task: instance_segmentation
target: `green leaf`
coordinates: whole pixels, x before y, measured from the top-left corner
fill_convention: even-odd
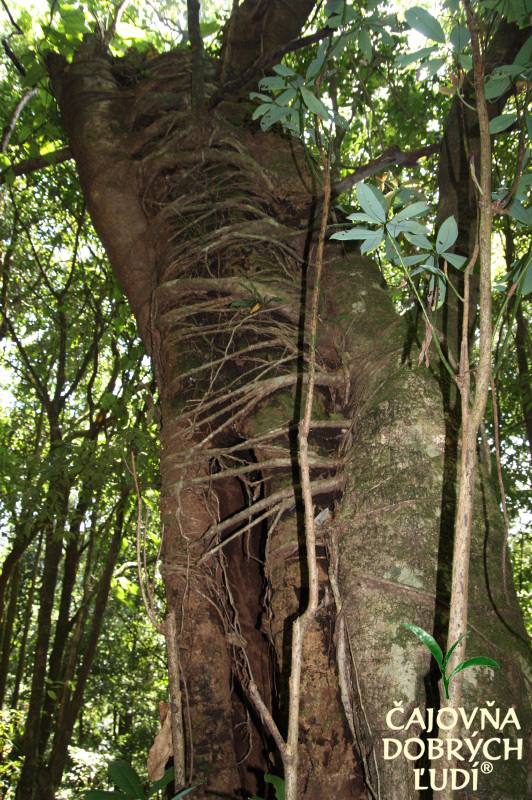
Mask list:
[[[410,256],[403,257],[402,260],[405,266],[411,266],[417,264],[426,259],[426,254]]]
[[[6,185],[11,185],[15,182],[16,178],[14,171],[11,167],[8,168],[2,172],[2,176]]]
[[[114,405],[118,401],[115,395],[109,392],[103,394],[101,399],[100,404],[103,409],[107,409]]]
[[[369,64],[371,61],[373,56],[373,52],[371,40],[370,36],[368,32],[365,28],[361,28],[358,33],[358,45],[363,56]]]
[[[71,34],[81,34],[87,30],[87,26],[84,13],[81,8],[70,5],[59,5],[59,12],[65,32]]]
[[[263,103],[257,107],[254,111],[252,115],[252,120],[255,120],[271,109],[272,105],[272,101],[267,103]]]
[[[192,791],[199,786],[202,785],[202,782],[188,788],[184,789],[172,797],[171,800],[177,800],[182,797],[183,797]]]
[[[499,666],[496,662],[489,658],[480,656],[481,657],[475,657],[467,660],[458,665],[449,676],[449,680],[453,676],[462,670],[469,667],[476,666],[489,666],[493,668],[499,668]]]
[[[264,102],[268,102],[268,103],[272,102],[272,98],[268,95],[261,93],[256,92],[252,92],[248,95],[250,99],[255,99],[260,100]]]
[[[415,6],[405,12],[405,19],[409,26],[421,33],[428,38],[442,44],[446,43],[445,35],[440,24],[427,10],[420,7]]]
[[[129,763],[123,760],[118,760],[109,764],[108,771],[110,777],[114,784],[126,794],[130,798],[137,800],[143,800],[144,796],[143,786],[137,773]]]
[[[162,778],[152,784],[152,785],[147,792],[146,797],[148,799],[170,783],[174,778],[174,768],[173,766],[166,770]]]
[[[414,234],[428,234],[428,228],[415,220],[406,220],[398,222],[394,219],[386,225],[392,236],[397,236],[399,232],[408,232]]]
[[[424,63],[422,67],[424,74],[423,78],[426,79],[433,77],[439,72],[446,62],[446,58],[438,58],[436,59],[430,60]]]
[[[445,281],[446,277],[443,271],[436,267],[431,263],[427,263],[410,272],[412,276],[424,272],[428,272],[439,277]]]
[[[277,800],[285,800],[285,784],[284,780],[280,777],[269,774],[265,774],[264,778],[266,782],[270,783],[274,786]]]
[[[513,64],[525,67],[529,66],[532,59],[532,34],[522,46],[518,52],[515,58]]]
[[[457,52],[461,52],[465,48],[469,42],[471,37],[469,31],[467,27],[463,25],[458,25],[453,28],[450,34],[450,41],[453,47]]]
[[[285,106],[289,103],[295,98],[297,94],[297,90],[293,87],[289,87],[278,96],[275,98],[275,103],[280,106]]]
[[[229,308],[239,308],[250,307],[255,304],[255,300],[254,299],[251,299],[247,300],[237,300],[232,302],[229,306]]]
[[[348,215],[347,220],[359,222],[362,221],[366,222],[375,223],[375,218],[365,213],[358,212]]]
[[[279,75],[286,77],[291,77],[297,74],[294,70],[287,66],[283,64],[278,64],[273,67],[273,71]]]
[[[418,201],[407,206],[400,210],[393,218],[392,222],[397,222],[419,216],[424,216],[430,209],[427,203],[422,201]]]
[[[301,87],[301,93],[305,104],[311,112],[320,116],[324,119],[329,119],[329,112],[320,99],[317,97],[305,87]]]
[[[200,33],[202,38],[205,38],[217,32],[220,28],[220,24],[217,21],[214,20],[206,22],[200,22]]]
[[[83,793],[84,800],[110,800],[112,797],[115,800],[125,800],[126,795],[121,792],[116,791],[96,790],[90,790]]]
[[[467,257],[457,254],[445,252],[441,254],[444,259],[457,269],[461,269],[467,261]]]
[[[310,63],[306,73],[306,80],[310,80],[318,74],[323,65],[329,44],[328,39],[324,39],[320,44],[315,58]]]
[[[286,82],[284,78],[280,76],[273,76],[271,77],[264,78],[259,81],[259,88],[263,90],[286,89]]]
[[[383,223],[386,221],[386,216],[387,210],[386,201],[383,194],[375,187],[365,184],[362,182],[357,184],[356,193],[356,197],[358,202],[365,212],[378,222]]]
[[[441,225],[437,235],[436,246],[436,252],[440,254],[449,249],[455,242],[458,236],[458,228],[454,216],[450,216]]]
[[[277,122],[285,118],[290,113],[291,109],[288,107],[280,107],[272,103],[272,108],[263,115],[260,124],[260,126],[263,131],[267,129]]]
[[[441,307],[444,303],[446,295],[447,288],[446,281],[441,278],[438,278],[438,296],[436,309],[442,308]]]
[[[47,71],[45,65],[40,61],[35,61],[30,68],[26,70],[26,74],[22,82],[24,86],[33,86],[35,85],[44,78],[47,77]]]
[[[519,200],[514,199],[508,207],[507,211],[508,215],[526,226],[532,225],[532,208],[525,208]]]
[[[470,632],[466,632],[465,634],[461,635],[451,647],[447,653],[444,660],[443,665],[443,669],[445,672],[445,668],[449,660],[451,655],[456,647],[462,639],[470,634]]]
[[[402,623],[402,626],[412,631],[430,651],[441,668],[443,661],[443,654],[440,647],[434,638],[429,634],[418,626]]]
[[[473,65],[472,58],[469,54],[460,53],[458,56],[458,61],[461,66],[467,71],[471,70]]]
[[[517,119],[517,115],[513,113],[508,113],[506,114],[502,114],[494,118],[490,122],[489,129],[492,134],[501,132],[511,126]]]
[[[510,86],[511,82],[508,76],[495,77],[491,76],[487,81],[485,88],[485,96],[487,100],[496,99],[506,91]]]
[[[402,54],[395,59],[395,65],[402,67],[407,66],[417,61],[430,55],[437,49],[436,46],[432,46],[423,48],[413,53]]]
[[[523,272],[523,276],[521,284],[521,293],[524,298],[526,296],[532,292],[532,259],[527,268]]]
[[[373,230],[358,228],[354,228],[349,230],[337,232],[332,234],[330,238],[340,240],[350,240],[365,239],[375,235],[375,231]]]
[[[381,228],[371,236],[367,237],[362,243],[360,248],[361,254],[365,254],[370,252],[377,248],[382,242],[384,238],[384,232]]]
[[[431,250],[432,246],[430,242],[426,236],[419,234],[413,234],[407,231],[403,234],[407,240],[416,246],[425,249]]]

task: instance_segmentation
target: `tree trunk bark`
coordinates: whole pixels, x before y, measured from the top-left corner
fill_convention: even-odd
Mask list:
[[[20,563],[17,563],[12,573],[10,583],[10,592],[8,608],[3,629],[1,653],[0,658],[0,708],[3,707],[9,670],[9,664],[11,651],[13,630],[16,613],[18,597],[18,590],[20,571]]]
[[[24,615],[24,619],[21,639],[17,659],[17,667],[14,682],[13,692],[11,698],[11,708],[17,709],[21,683],[24,672],[27,642],[32,618],[33,608],[33,604],[37,583],[37,575],[41,557],[43,538],[41,534],[35,556],[27,602]]]
[[[86,498],[81,498],[78,503],[73,520],[70,526],[63,564],[63,575],[61,589],[61,593],[52,649],[49,657],[48,672],[49,687],[54,693],[55,697],[47,693],[44,699],[41,717],[39,752],[40,757],[44,756],[51,730],[54,710],[57,706],[57,698],[61,691],[62,669],[65,650],[69,632],[69,618],[73,589],[75,584],[79,560],[79,535],[81,523],[89,504]]]
[[[113,574],[119,554],[123,536],[124,516],[128,493],[124,490],[117,510],[113,533],[109,545],[97,589],[92,617],[85,646],[75,677],[74,670],[78,654],[79,640],[75,635],[71,644],[72,648],[65,672],[63,689],[58,710],[51,751],[47,764],[42,764],[35,777],[34,800],[54,800],[60,784],[75,723],[81,708],[86,684],[94,658],[109,594]],[[83,629],[84,618],[77,623],[80,634]],[[73,692],[70,688],[70,683],[74,678],[75,682]]]
[[[162,414],[161,517],[164,528],[163,573],[169,610],[176,613],[185,713],[189,782],[205,782],[197,797],[237,797],[242,790],[264,793],[260,772],[280,773],[280,760],[250,688],[252,675],[269,713],[285,735],[291,622],[306,604],[308,578],[301,555],[303,539],[295,447],[305,373],[308,297],[313,287],[315,237],[310,222],[317,192],[298,143],[276,132],[262,133],[250,122],[251,108],[244,99],[223,101],[193,124],[189,110],[190,60],[184,51],[151,57],[140,67],[127,57],[113,63],[94,40],[86,39],[69,65],[52,56],[48,64],[93,221],[136,316],[157,377]],[[335,245],[326,249],[314,406],[309,445],[314,511],[329,515],[317,545],[320,562],[320,610],[305,642],[300,731],[300,798],[369,797],[372,790],[387,800],[416,799],[411,761],[383,759],[387,712],[398,702],[406,709],[435,707],[439,700],[428,651],[416,645],[400,626],[405,621],[433,631],[435,618],[447,615],[452,526],[443,512],[453,492],[444,460],[446,433],[442,389],[430,372],[412,367],[405,355],[406,332],[391,303],[376,265]],[[467,703],[483,703],[486,684],[500,703],[514,703],[525,721],[524,636],[515,603],[511,634],[493,611],[483,566],[501,575],[490,554],[500,549],[503,529],[485,524],[491,491],[484,485],[478,489],[471,614],[477,635],[490,639],[506,669],[465,682]],[[496,778],[482,785],[494,800],[516,800],[524,795],[525,775],[514,762],[501,763]],[[206,106],[216,88],[214,67],[205,63]],[[396,735],[403,740],[416,734],[412,728]],[[338,588],[335,602],[327,581]],[[163,108],[161,96],[175,98]]]

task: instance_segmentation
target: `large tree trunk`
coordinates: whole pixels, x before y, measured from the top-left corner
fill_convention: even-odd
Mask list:
[[[306,586],[295,446],[304,377],[307,294],[313,280],[315,238],[309,223],[317,193],[298,144],[278,132],[262,133],[250,121],[249,103],[226,99],[194,121],[189,112],[190,56],[182,51],[152,57],[139,65],[139,57],[111,60],[96,39],[86,38],[70,66],[53,56],[48,63],[90,212],[153,360],[161,401],[163,566],[169,608],[177,613],[190,781],[203,781],[209,797],[242,797],[242,791],[263,792],[261,772],[281,772],[279,757],[248,695],[249,670],[283,732],[286,721],[291,622],[305,605]],[[436,616],[446,617],[452,531],[445,509],[454,488],[446,483],[444,403],[437,379],[404,359],[406,332],[386,293],[376,265],[335,245],[326,251],[311,447],[311,463],[316,512],[329,508],[329,517],[318,530],[322,605],[306,641],[301,710],[301,798],[367,798],[370,784],[385,800],[415,799],[412,763],[404,758],[384,761],[382,738],[397,735],[387,729],[385,716],[395,703],[435,707],[439,702],[428,654],[399,624],[412,622],[432,632]],[[509,610],[499,595],[503,527],[494,519],[491,490],[485,481],[479,489],[471,595],[471,621],[478,648],[500,661],[497,677],[475,670],[465,688],[469,710],[492,696],[503,709],[514,703],[524,724],[526,697],[523,674],[526,646],[514,595]],[[523,798],[526,777],[521,763],[507,761],[478,785],[494,800]],[[206,65],[206,101],[217,89],[214,69]],[[412,738],[419,728],[396,734]]]

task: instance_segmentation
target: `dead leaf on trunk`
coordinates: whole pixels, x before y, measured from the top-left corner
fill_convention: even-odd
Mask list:
[[[152,782],[159,780],[163,777],[166,764],[173,753],[172,746],[171,718],[168,712],[168,703],[159,703],[159,709],[162,725],[161,729],[157,734],[149,751],[147,761],[147,768],[149,777]]]

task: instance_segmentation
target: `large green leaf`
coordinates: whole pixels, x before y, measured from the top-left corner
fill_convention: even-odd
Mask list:
[[[522,46],[518,52],[514,60],[514,64],[525,67],[529,66],[532,59],[532,34]]]
[[[441,668],[443,661],[443,654],[440,647],[434,638],[428,633],[418,626],[402,623],[402,626],[410,630],[419,638],[421,642],[427,646]]]
[[[386,201],[383,194],[375,187],[362,182],[357,184],[356,193],[356,197],[358,202],[364,211],[369,215],[377,222],[384,223],[386,219],[386,214],[387,210]]]
[[[369,64],[372,60],[373,52],[372,45],[370,36],[368,32],[365,28],[361,28],[358,33],[358,45],[363,56]]]
[[[437,235],[436,248],[437,253],[440,254],[452,247],[458,236],[458,228],[454,216],[450,216],[441,225]]]
[[[470,35],[469,31],[466,26],[462,25],[456,25],[453,29],[450,34],[450,41],[453,47],[456,51],[460,52],[466,47],[470,40]]]
[[[305,87],[301,87],[301,93],[305,104],[310,111],[315,114],[322,117],[324,119],[329,119],[329,112],[320,99],[317,97]]]
[[[461,635],[451,647],[447,653],[444,660],[443,665],[444,672],[447,664],[454,650],[462,639],[470,634],[470,632],[466,632],[465,634]]]
[[[413,234],[407,231],[405,231],[404,235],[406,239],[416,246],[422,249],[426,249],[431,250],[432,246],[430,242],[426,236],[422,234]]]
[[[532,208],[526,208],[518,199],[514,199],[508,207],[507,211],[508,215],[524,225],[528,226],[532,224]]]
[[[467,258],[458,254],[443,252],[442,257],[457,269],[461,269],[467,261]]]
[[[430,46],[411,53],[402,54],[397,57],[394,65],[404,67],[416,62],[417,61],[430,55],[437,49],[436,46]]]
[[[378,229],[372,236],[366,237],[364,241],[362,242],[360,250],[362,255],[370,252],[377,248],[382,242],[384,238],[384,233],[383,229]]]
[[[376,233],[375,231],[370,229],[356,228],[349,229],[351,230],[337,232],[332,234],[330,238],[332,239],[345,240],[359,240],[366,239],[372,236]]]
[[[405,17],[406,21],[410,27],[418,31],[428,38],[442,44],[446,43],[445,35],[439,22],[425,9],[420,7],[415,6],[405,12]]]
[[[532,259],[529,259],[529,264],[525,269],[523,273],[523,277],[521,285],[521,292],[523,297],[526,296],[532,292]]]
[[[492,134],[501,132],[505,130],[517,120],[517,115],[514,113],[509,113],[503,114],[493,118],[490,122],[489,129]]]
[[[423,66],[424,75],[424,79],[430,78],[437,74],[446,63],[446,59],[442,57],[425,62]]]
[[[358,212],[348,215],[347,219],[351,221],[360,222],[360,221],[367,222],[374,224],[375,220],[374,216],[370,216],[369,214]]]
[[[170,783],[174,778],[174,768],[173,766],[166,770],[162,778],[152,784],[146,794],[147,799],[151,797],[159,791]]]
[[[505,92],[510,86],[511,82],[509,76],[498,76],[494,77],[488,78],[485,87],[485,96],[487,100],[492,100],[497,98]]]
[[[284,77],[290,77],[296,74],[294,70],[287,66],[283,64],[279,64],[273,67],[273,71],[280,75]]]
[[[144,796],[144,790],[140,779],[137,773],[129,763],[123,760],[118,760],[109,764],[108,771],[110,777],[114,784],[125,793],[127,797],[133,800],[143,800]]]
[[[285,800],[285,783],[283,779],[277,776],[269,774],[264,775],[266,782],[270,783],[274,786],[277,800]]]
[[[90,790],[83,793],[84,800],[111,800],[112,797],[115,800],[125,800],[126,796],[124,793],[116,791],[96,790]]]
[[[424,216],[430,209],[427,203],[422,201],[418,201],[410,204],[399,211],[393,218],[392,222],[397,222],[419,216]]]
[[[488,666],[499,669],[499,665],[491,659],[486,657],[481,656],[479,657],[474,657],[466,661],[459,664],[453,671],[449,677],[449,679],[456,674],[462,670],[469,667],[476,666]]]

